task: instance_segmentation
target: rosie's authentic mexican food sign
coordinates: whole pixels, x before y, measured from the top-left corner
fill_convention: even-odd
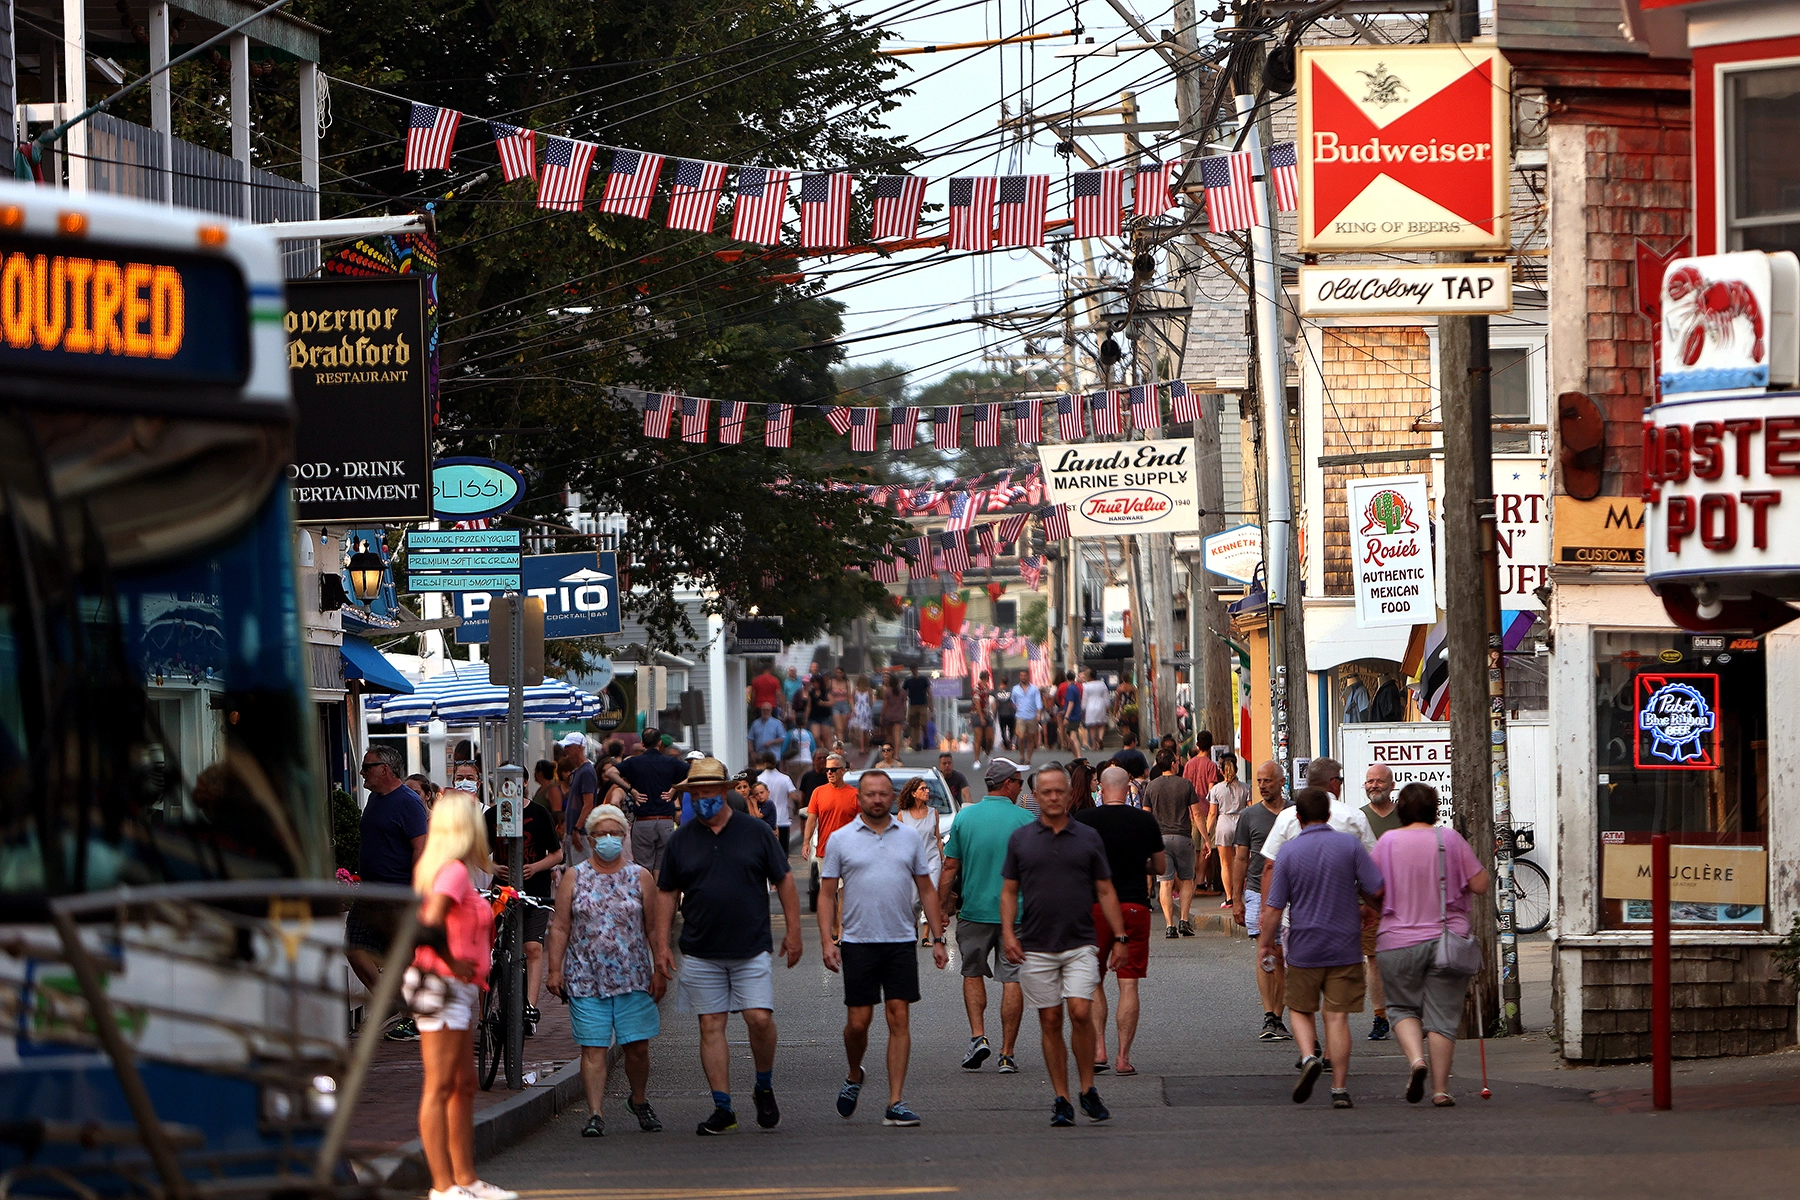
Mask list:
[[[1067,504],[1072,534],[1078,537],[1124,534],[1197,532],[1199,526],[1194,443],[1190,440],[1155,440],[1138,442],[1047,445],[1038,447],[1051,503]]]
[[[1508,66],[1496,48],[1464,44],[1301,47],[1298,53],[1298,167],[1300,179],[1299,247],[1304,252],[1508,249],[1510,139]]]
[[[1396,476],[1350,480],[1346,486],[1358,625],[1366,627],[1436,623],[1433,556],[1425,476]]]
[[[298,419],[292,475],[297,519],[304,523],[390,522],[432,517],[432,464],[429,451],[423,283],[418,276],[379,279],[333,279],[289,282],[284,326],[292,391]]]

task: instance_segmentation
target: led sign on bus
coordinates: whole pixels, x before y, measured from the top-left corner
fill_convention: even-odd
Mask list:
[[[222,259],[145,251],[140,247],[121,257],[70,254],[68,242],[31,238],[0,238],[0,365],[9,370],[107,376],[173,382],[240,384],[248,373],[246,290],[236,265]]]

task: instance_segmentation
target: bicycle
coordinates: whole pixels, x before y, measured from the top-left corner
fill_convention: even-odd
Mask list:
[[[509,1010],[506,982],[513,967],[513,925],[522,919],[526,907],[548,909],[553,907],[510,888],[496,888],[482,894],[492,901],[501,901],[503,906],[496,916],[488,988],[482,993],[475,1031],[477,1079],[482,1091],[490,1090],[510,1052],[507,1035]]]
[[[1513,828],[1512,862],[1514,899],[1514,928],[1516,934],[1535,934],[1546,928],[1550,918],[1550,886],[1547,874],[1537,863],[1519,856],[1533,850],[1535,845],[1534,831],[1530,823],[1517,823]],[[1501,853],[1505,850],[1504,835],[1496,833],[1496,850]]]

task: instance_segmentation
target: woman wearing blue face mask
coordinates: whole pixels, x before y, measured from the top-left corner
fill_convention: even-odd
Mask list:
[[[595,806],[586,825],[591,851],[589,858],[564,873],[557,889],[556,907],[547,949],[550,990],[567,1000],[574,1039],[581,1048],[581,1074],[591,1116],[582,1131],[584,1137],[604,1136],[602,1105],[607,1079],[606,1050],[620,1044],[631,1093],[626,1106],[644,1132],[659,1132],[663,1126],[647,1100],[648,1040],[661,1029],[656,1003],[666,989],[666,977],[654,967],[650,937],[657,896],[656,884],[647,870],[630,862],[623,853],[628,827],[624,812],[613,804]]]

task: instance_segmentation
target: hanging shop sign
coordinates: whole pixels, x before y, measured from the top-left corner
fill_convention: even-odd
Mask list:
[[[1257,570],[1262,565],[1263,555],[1261,530],[1259,526],[1246,524],[1204,538],[1203,562],[1206,570],[1225,579],[1246,584],[1253,582]]]
[[[1190,438],[1122,443],[1060,444],[1037,447],[1045,477],[1048,503],[1067,505],[1071,532],[1075,537],[1155,533],[1195,533],[1200,528],[1194,443]]]
[[[1713,674],[1670,674],[1646,671],[1635,676],[1634,691],[1635,766],[1641,770],[1711,771],[1719,767],[1718,744],[1719,675]]]
[[[432,516],[432,479],[427,401],[423,279],[407,277],[289,281],[284,322],[290,382],[297,415],[293,464],[289,468],[299,523],[324,524],[423,520]]]
[[[1371,766],[1387,766],[1394,776],[1396,791],[1414,781],[1436,788],[1439,795],[1439,824],[1449,825],[1452,813],[1452,742],[1448,722],[1344,723],[1339,729],[1338,746],[1348,779],[1362,780]]]
[[[1800,394],[1759,394],[1749,397],[1667,401],[1646,409],[1644,421],[1645,577],[1653,587],[1666,581],[1715,586],[1725,596],[1761,591],[1774,596],[1795,595],[1800,583]]]
[[[1102,641],[1108,644],[1129,644],[1132,640],[1130,601],[1130,588],[1122,586],[1107,586],[1102,589]]]
[[[522,559],[518,590],[529,596],[541,597],[545,605],[545,636],[546,640],[606,635],[620,633],[621,623],[615,554],[608,552],[529,556]],[[485,644],[489,638],[489,612],[495,599],[505,590],[472,588],[453,593],[454,612],[462,619],[455,631],[460,644]]]
[[[1551,560],[1549,474],[1546,458],[1540,455],[1498,455],[1493,458],[1493,477],[1500,600],[1503,610],[1542,611],[1544,606],[1534,590],[1546,584]]]
[[[1354,569],[1357,622],[1363,628],[1400,625],[1435,624],[1437,608],[1425,475],[1357,479],[1348,482],[1346,490]]]
[[[499,592],[518,590],[521,581],[522,535],[520,530],[409,530],[404,537],[407,551],[405,592],[414,593],[444,593],[483,589]]]
[[[1711,391],[1793,387],[1800,382],[1800,262],[1791,252],[1746,251],[1672,260],[1662,276],[1659,390],[1666,397]]]
[[[1644,561],[1644,534],[1645,504],[1638,497],[1604,496],[1585,501],[1564,495],[1554,496],[1552,531],[1552,564],[1565,567],[1640,568]]]
[[[628,699],[623,688],[617,681],[607,683],[598,693],[602,705],[600,713],[591,720],[597,730],[604,733],[609,733],[618,729],[624,721],[628,705]]]
[[[1379,317],[1404,319],[1417,316],[1466,314],[1503,314],[1512,311],[1511,264],[1489,264],[1300,266],[1298,281],[1299,316],[1306,317]]]
[[[779,655],[785,647],[783,621],[780,617],[756,617],[752,618],[741,618],[732,623],[726,651],[729,655]]]
[[[1299,247],[1304,252],[1509,249],[1510,81],[1507,62],[1493,46],[1458,45],[1302,46],[1297,57],[1298,111]]]
[[[512,509],[523,498],[524,482],[519,472],[508,464],[489,459],[472,457],[452,457],[437,459],[432,472],[432,515],[440,520],[471,521],[499,515]]]

